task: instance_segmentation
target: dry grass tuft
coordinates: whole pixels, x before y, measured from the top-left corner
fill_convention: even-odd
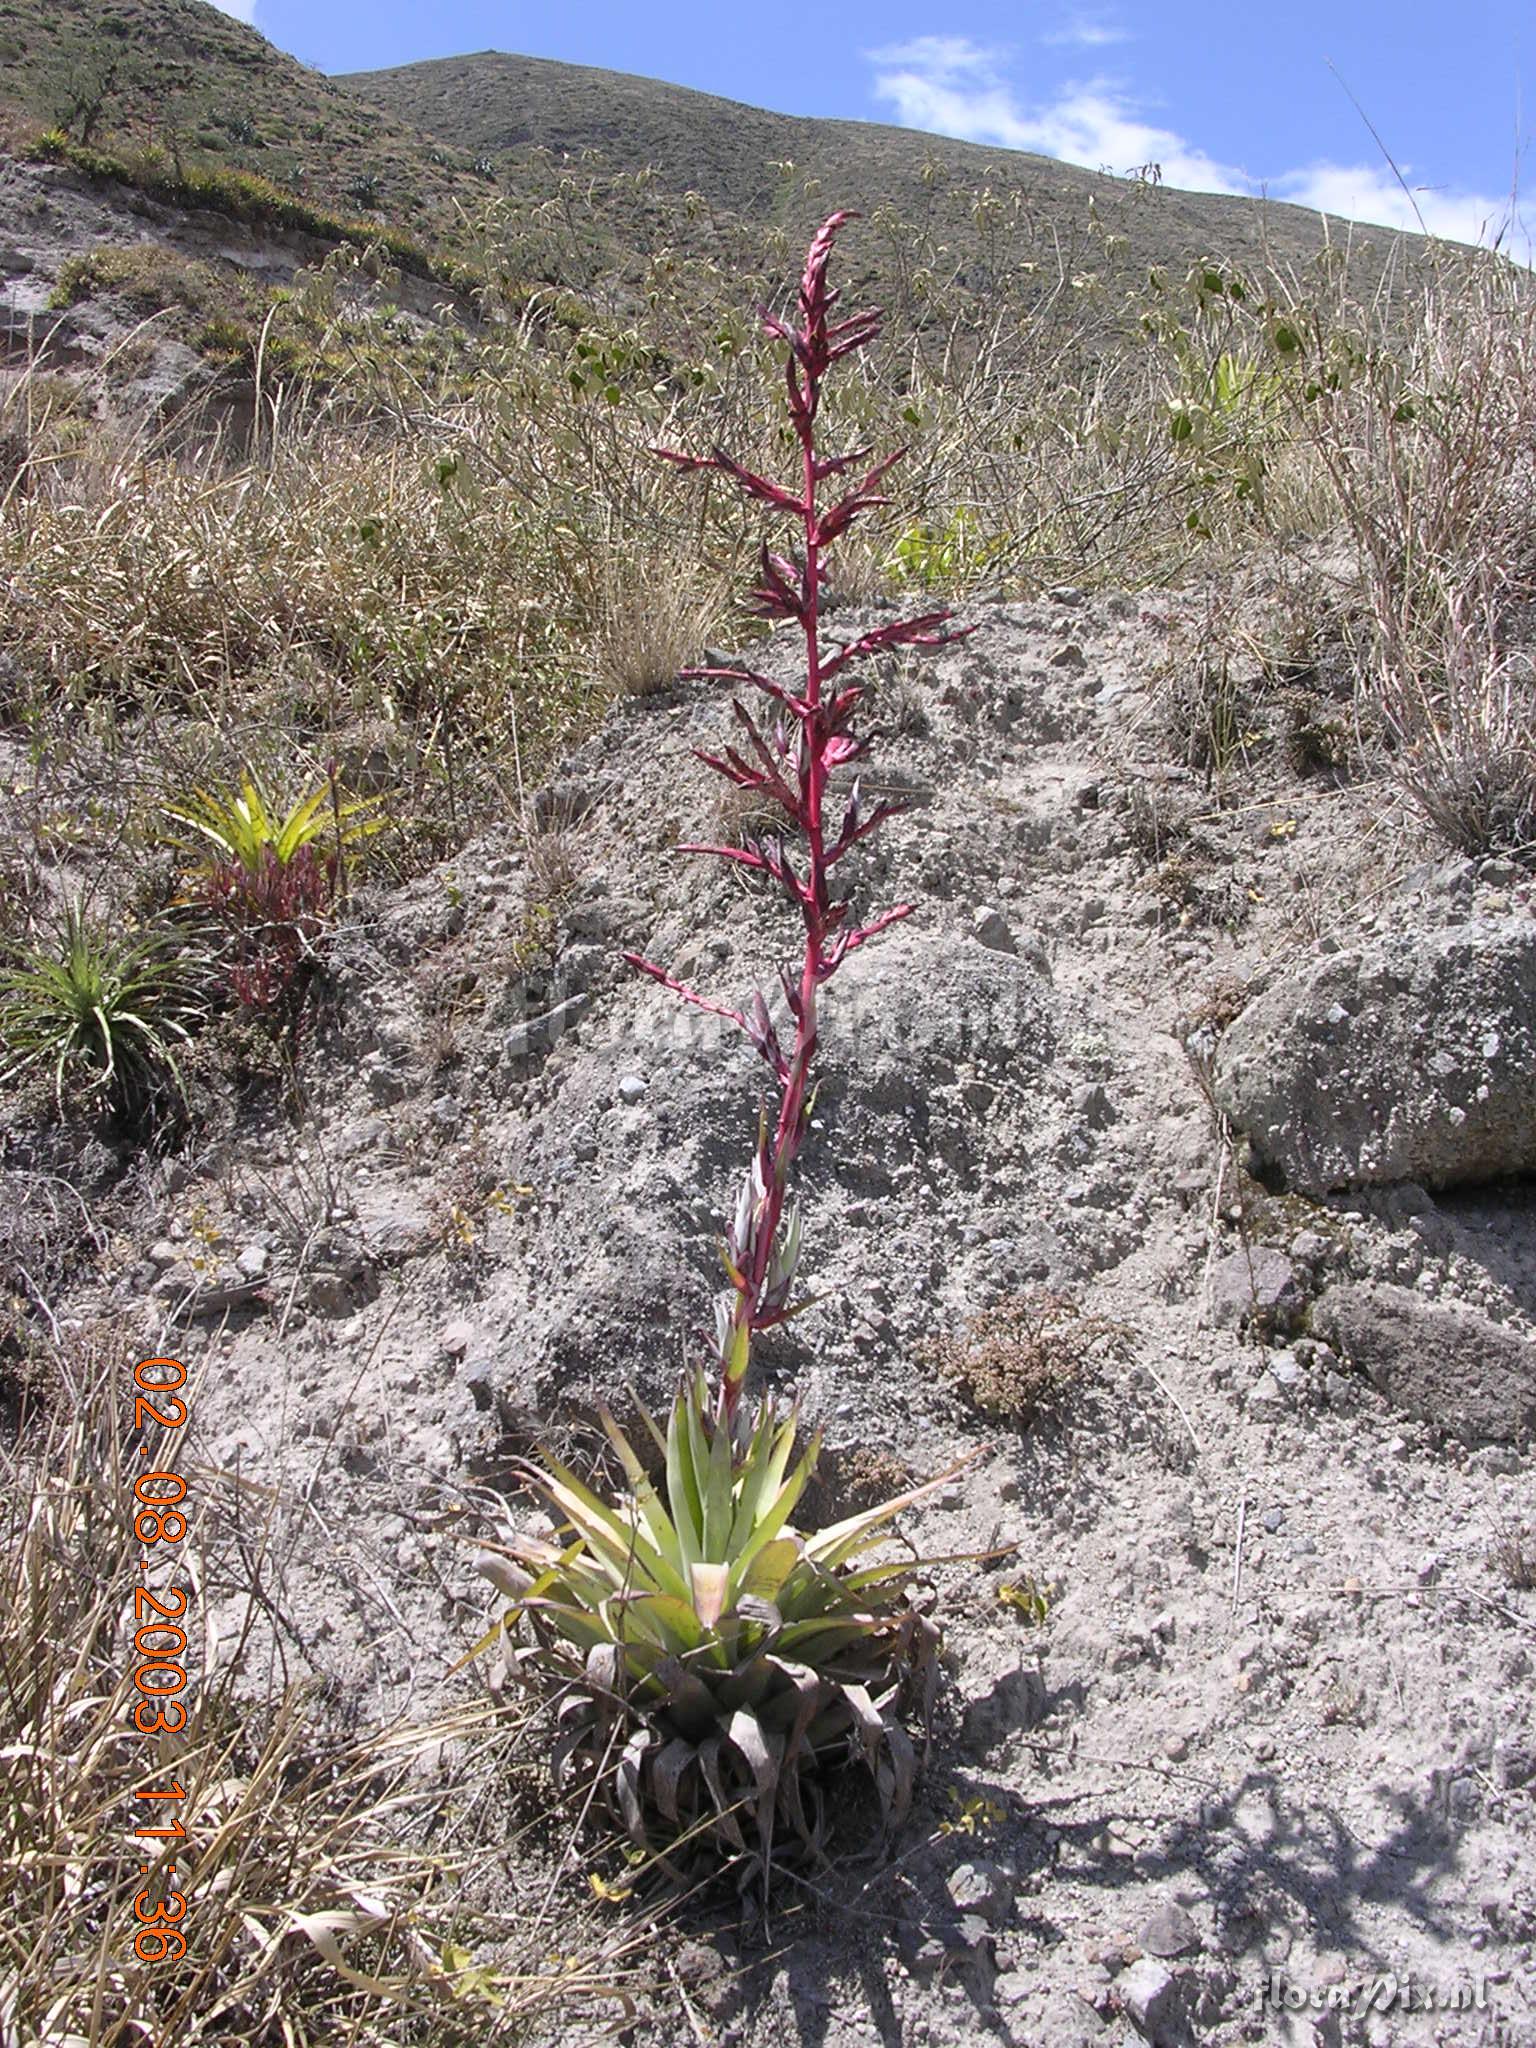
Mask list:
[[[8,1759],[1,1845],[7,1902],[0,1939],[0,2032],[54,2048],[116,2048],[151,2038],[190,2048],[239,2040],[260,2048],[421,2043],[437,2048],[510,2039],[547,2009],[624,1999],[618,1957],[570,1958],[553,1966],[522,1958],[508,1922],[469,1907],[455,1879],[467,1845],[454,1818],[476,1802],[462,1764],[425,1775],[417,1766],[429,1744],[468,1758],[502,1754],[478,1704],[436,1719],[358,1734],[340,1702],[311,1680],[248,1697],[237,1678],[241,1650],[262,1628],[261,1593],[250,1591],[238,1642],[218,1645],[206,1619],[221,1571],[215,1554],[227,1531],[203,1529],[176,1551],[169,1579],[190,1588],[188,1722],[182,1734],[146,1737],[133,1730],[134,1593],[142,1584],[128,1509],[130,1480],[143,1470],[126,1418],[127,1355],[104,1346],[56,1361],[62,1386],[52,1408],[4,1452],[5,1525],[0,1583],[0,1742]],[[171,1889],[153,1870],[166,1847],[185,1898],[186,1956],[152,1965],[134,1957],[135,1897]],[[186,1839],[146,1845],[130,1832],[170,1810],[133,1803],[135,1786],[177,1780],[187,1795],[174,1805]],[[180,1455],[167,1434],[153,1427],[152,1457],[169,1468]],[[265,1556],[263,1533],[245,1531],[244,1556]]]
[[[941,1334],[927,1347],[930,1360],[957,1388],[963,1397],[982,1412],[1027,1428],[1040,1414],[1056,1411],[1108,1362],[1129,1356],[1133,1333],[1123,1324],[1084,1312],[1070,1297],[1044,1290],[1033,1290],[1005,1299],[974,1314],[958,1331]]]
[[[701,578],[698,564],[659,557],[627,561],[618,553],[606,555],[595,582],[589,644],[593,674],[601,686],[624,696],[647,696],[671,687],[682,669],[700,662],[706,643],[726,618],[729,591],[718,575]]]
[[[1522,1522],[1509,1522],[1499,1525],[1490,1552],[1490,1563],[1504,1584],[1513,1590],[1524,1592],[1536,1591],[1536,1530]]]

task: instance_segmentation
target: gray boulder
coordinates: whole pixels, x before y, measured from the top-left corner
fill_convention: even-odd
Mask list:
[[[908,1099],[914,1091],[950,1078],[959,1066],[967,1063],[982,1071],[1030,1072],[1045,1068],[1054,1056],[1057,1030],[1052,991],[1037,962],[1014,958],[1012,951],[960,948],[931,934],[902,930],[852,954],[824,994],[822,1035],[829,1071],[849,1074],[852,1091]]]
[[[1391,1403],[1405,1412],[1454,1432],[1465,1442],[1508,1441],[1536,1428],[1536,1342],[1468,1307],[1430,1302],[1407,1288],[1343,1282],[1324,1291],[1313,1308],[1312,1329],[1366,1375]]]
[[[1249,1138],[1262,1168],[1287,1189],[1309,1193],[1411,1180],[1433,1189],[1536,1168],[1536,922],[1510,917],[1402,935],[1315,959],[1277,981],[1234,1022],[1217,1049],[1213,1077],[1216,1103]]]
[[[1292,1327],[1304,1306],[1304,1292],[1291,1259],[1273,1247],[1256,1247],[1231,1253],[1217,1261],[1211,1271],[1209,1300],[1211,1319],[1216,1326],[1240,1329],[1249,1327],[1269,1335]]]
[[[579,1033],[562,1033],[540,1070],[540,1112],[509,1145],[498,1171],[538,1194],[516,1208],[486,1301],[503,1400],[546,1419],[632,1385],[652,1407],[665,1399],[685,1358],[701,1355],[694,1333],[713,1329],[713,1300],[722,1287],[719,1240],[750,1161],[762,1094],[762,1067],[740,1033],[633,975],[586,1013]],[[1070,1086],[1050,1066],[1059,1032],[1056,995],[1030,961],[923,933],[896,932],[854,952],[824,993],[821,1023],[823,1083],[797,1186],[805,1220],[804,1284],[829,1297],[870,1266],[870,1214],[859,1205],[881,1203],[877,1271],[897,1295],[930,1283],[932,1225],[924,1221],[925,1177],[945,1161],[970,1183],[984,1159],[1026,1159],[1052,1145],[1070,1114]],[[802,1370],[798,1346],[813,1341],[819,1324],[812,1317],[764,1343],[763,1369]],[[733,962],[730,976],[701,976],[712,997],[740,1003],[753,985],[750,965]],[[964,1085],[988,1075],[994,1102],[988,1115],[967,1106]],[[787,1041],[792,1028],[780,997],[773,1010]]]

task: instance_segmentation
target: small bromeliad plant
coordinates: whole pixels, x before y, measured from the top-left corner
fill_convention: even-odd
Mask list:
[[[622,1466],[628,1490],[610,1504],[552,1457],[526,1471],[561,1529],[555,1544],[518,1539],[480,1561],[513,1605],[478,1648],[500,1645],[505,1673],[559,1694],[556,1773],[675,1876],[724,1858],[765,1879],[776,1848],[822,1853],[825,1767],[850,1756],[868,1764],[890,1827],[906,1814],[917,1760],[902,1714],[915,1704],[925,1721],[938,1632],[912,1599],[913,1561],[868,1562],[898,1513],[950,1479],[951,1472],[820,1532],[801,1532],[792,1519],[817,1458],[819,1435],[795,1458],[797,1415],[742,1403],[754,1339],[810,1305],[795,1294],[802,1221],[790,1197],[791,1172],[809,1131],[821,991],[851,953],[910,912],[904,903],[860,923],[841,887],[842,862],[900,807],[865,803],[858,780],[843,775],[868,749],[853,727],[863,690],[848,674],[859,660],[900,645],[942,645],[948,612],[883,625],[843,644],[825,644],[820,617],[828,548],[883,497],[879,487],[902,450],[870,464],[870,450],[829,457],[817,452],[817,415],[827,370],[874,339],[880,316],[871,310],[833,321],[827,266],[846,213],[835,213],[812,241],[799,290],[797,325],[763,311],[766,330],[787,344],[787,404],[800,455],[798,476],[781,486],[727,456],[654,451],[683,469],[720,471],[797,530],[790,551],[762,548],[758,611],[797,623],[804,641],[804,672],[793,686],[746,667],[685,670],[760,693],[769,709],[761,718],[735,698],[740,744],[699,758],[783,820],[781,829],[740,846],[690,846],[768,877],[797,913],[803,944],[780,972],[789,1028],[782,1035],[761,992],[740,1010],[712,1000],[637,954],[625,958],[685,1001],[740,1026],[769,1070],[778,1107],[763,1109],[755,1153],[726,1232],[711,1361],[687,1373],[664,1426],[645,1416],[649,1461],[604,1411],[602,1424]],[[860,480],[823,508],[822,485],[853,472]]]
[[[177,842],[199,852],[197,871],[202,899],[230,940],[224,970],[232,992],[243,1005],[262,1011],[274,1010],[290,993],[305,962],[313,958],[343,882],[346,851],[382,826],[369,799],[343,798],[332,768],[324,781],[285,811],[273,802],[256,775],[247,768],[237,790],[199,790],[183,804],[164,806],[166,815],[196,836]]]

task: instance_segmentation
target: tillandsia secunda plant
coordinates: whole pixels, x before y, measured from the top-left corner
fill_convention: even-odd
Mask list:
[[[802,1533],[791,1520],[819,1455],[819,1436],[795,1459],[798,1415],[741,1401],[754,1337],[793,1316],[801,1221],[788,1199],[791,1171],[808,1133],[821,990],[851,952],[909,913],[904,903],[859,925],[833,871],[899,807],[864,804],[858,781],[834,800],[832,778],[867,751],[852,722],[863,692],[845,674],[857,661],[894,646],[940,644],[948,612],[887,625],[828,649],[819,625],[827,549],[862,514],[885,501],[878,487],[898,456],[819,455],[815,435],[823,380],[832,365],[874,339],[880,316],[869,310],[835,322],[826,268],[847,213],[833,214],[814,238],[800,285],[798,326],[764,312],[767,330],[787,343],[788,408],[801,455],[799,478],[781,487],[717,452],[707,458],[656,450],[681,468],[720,470],[799,529],[798,552],[763,551],[757,603],[766,616],[797,621],[804,636],[805,673],[793,688],[744,667],[687,670],[761,691],[774,710],[767,725],[735,700],[743,744],[700,757],[730,781],[778,806],[786,830],[741,848],[699,847],[772,878],[800,917],[804,950],[781,974],[794,1037],[782,1042],[761,992],[741,1011],[715,1002],[637,954],[625,957],[685,1000],[741,1026],[772,1073],[778,1113],[762,1112],[755,1156],[722,1246],[728,1287],[718,1305],[712,1372],[702,1363],[686,1374],[664,1428],[643,1417],[654,1455],[648,1464],[605,1410],[601,1419],[628,1488],[612,1506],[552,1456],[523,1469],[558,1524],[554,1543],[517,1536],[477,1561],[513,1604],[471,1655],[500,1645],[501,1678],[549,1688],[557,1698],[556,1777],[627,1836],[632,1857],[681,1878],[703,1863],[737,1862],[745,1885],[788,1849],[820,1857],[826,1836],[821,1771],[848,1756],[868,1765],[889,1827],[906,1815],[918,1759],[902,1715],[916,1702],[926,1727],[938,1630],[912,1595],[915,1561],[867,1562],[896,1516],[960,1469],[821,1531]],[[823,509],[822,485],[862,468],[860,482]]]
[[[284,810],[269,795],[253,769],[243,769],[238,789],[198,789],[182,803],[162,806],[165,816],[191,831],[172,840],[185,855],[194,855],[200,896],[230,939],[222,967],[236,1000],[259,1011],[273,1011],[295,986],[302,966],[313,958],[338,898],[346,893],[346,855],[386,825],[375,809],[379,799],[343,797],[334,760],[327,764],[325,780]]]

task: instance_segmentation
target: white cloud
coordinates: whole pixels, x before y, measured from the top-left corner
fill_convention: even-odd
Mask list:
[[[1030,107],[1019,99],[1003,73],[1001,53],[961,37],[928,36],[869,54],[875,69],[874,91],[905,126],[1026,151],[1118,175],[1155,163],[1163,183],[1179,189],[1281,199],[1349,220],[1410,230],[1419,227],[1413,200],[1429,232],[1458,241],[1492,241],[1509,214],[1509,201],[1450,188],[1414,187],[1412,202],[1387,167],[1322,162],[1260,178],[1240,166],[1223,163],[1172,130],[1147,119],[1121,85],[1103,77],[1068,83],[1048,102]],[[1510,252],[1529,261],[1528,237],[1522,232]]]
[[[977,45],[964,36],[924,35],[867,52],[867,60],[881,70],[891,67],[911,67],[915,70],[950,76],[971,72],[991,76],[999,60],[1000,52]]]
[[[210,0],[210,4],[233,18],[249,25],[255,25],[256,0]]]
[[[1471,243],[1492,243],[1505,226],[1511,211],[1509,196],[1500,199],[1446,187],[1416,186],[1404,167],[1408,193],[1385,166],[1343,165],[1322,162],[1272,180],[1271,195],[1343,218],[1410,230],[1422,228],[1441,238]],[[1509,253],[1529,259],[1524,233],[1517,233]]]
[[[1076,18],[1064,26],[1041,36],[1040,42],[1047,47],[1101,48],[1131,40],[1130,32],[1123,28],[1092,19]]]
[[[893,106],[903,124],[972,141],[996,143],[1119,174],[1156,161],[1166,182],[1176,186],[1226,192],[1245,192],[1252,188],[1241,172],[1222,165],[1169,130],[1141,119],[1118,89],[1104,79],[1067,85],[1056,100],[1036,110],[1022,106],[1001,74],[999,53],[958,37],[927,37],[870,54],[876,68],[875,95]]]

